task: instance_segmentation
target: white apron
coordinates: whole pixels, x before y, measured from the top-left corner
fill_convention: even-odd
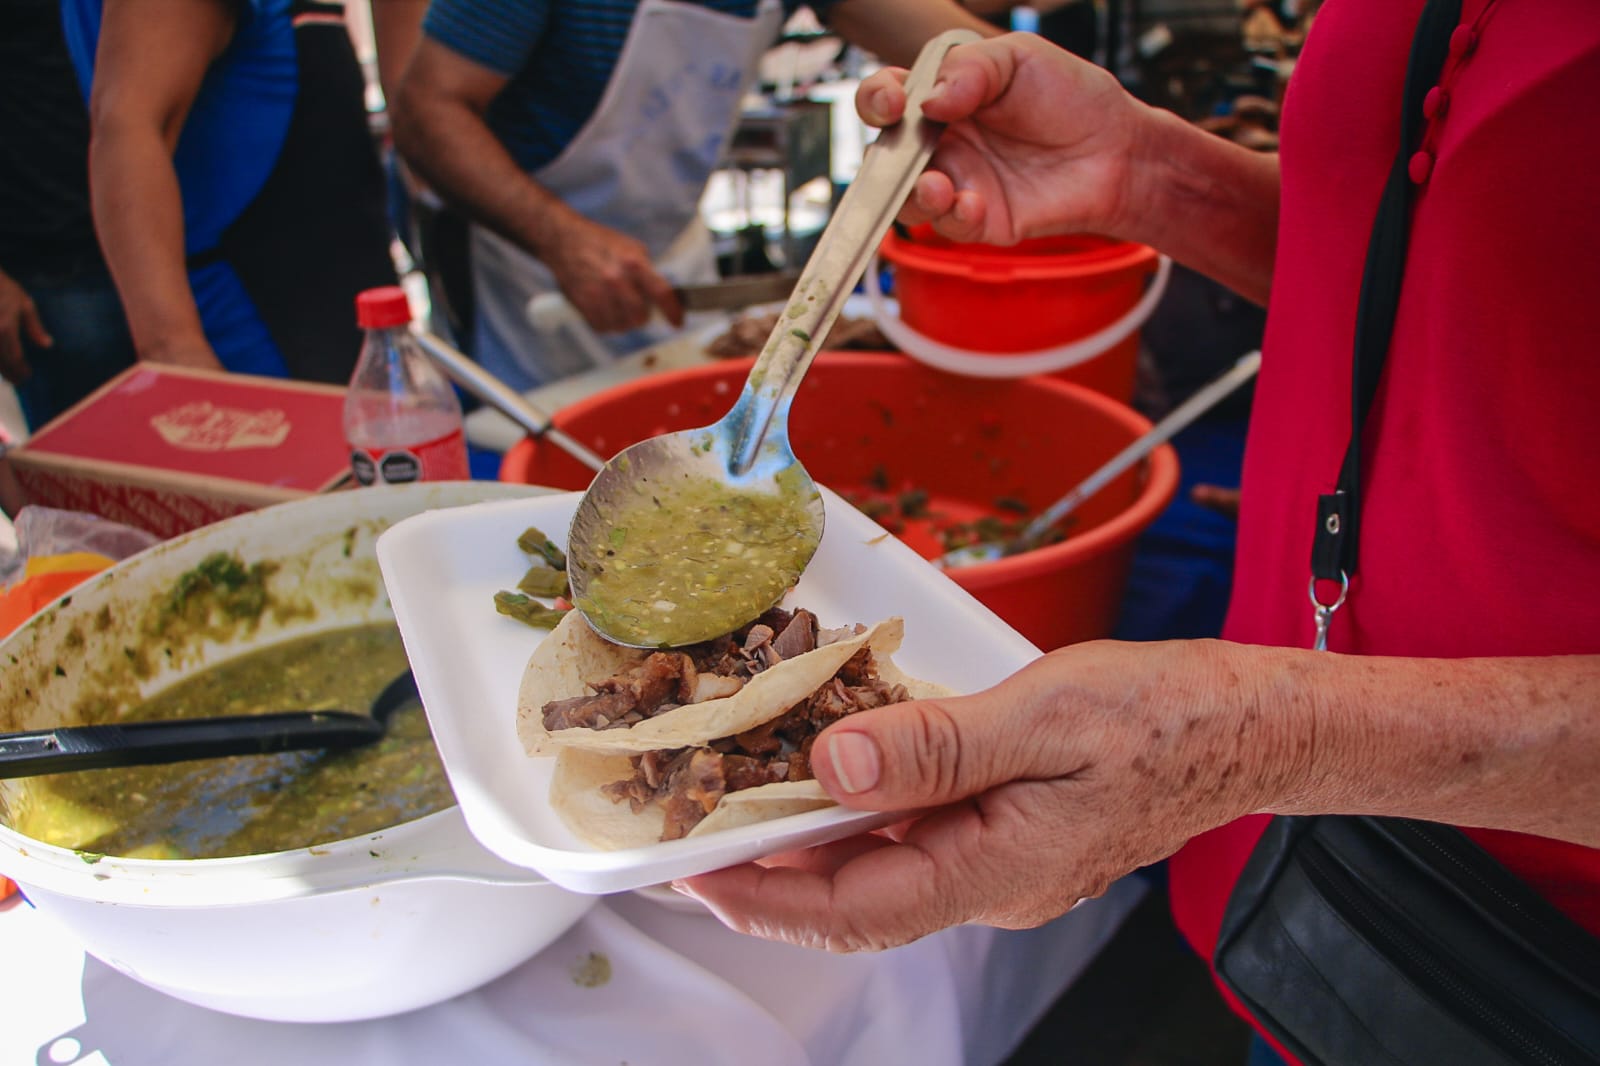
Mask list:
[[[717,280],[709,234],[697,215],[700,198],[736,124],[745,87],[753,82],[761,56],[776,38],[783,17],[779,0],[760,0],[754,18],[743,18],[672,0],[642,0],[635,14],[625,44],[597,110],[561,154],[531,176],[584,217],[642,241],[659,271],[676,285]],[[533,328],[525,314],[530,298],[558,288],[543,262],[484,227],[472,227],[471,253],[477,315],[475,349],[480,363],[515,388],[523,390],[589,369],[596,358],[567,333],[545,336]],[[618,356],[664,339],[668,329],[659,325],[600,338],[607,349]]]

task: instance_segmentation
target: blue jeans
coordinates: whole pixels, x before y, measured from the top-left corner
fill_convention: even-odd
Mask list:
[[[36,346],[24,334],[23,351],[33,375],[16,390],[30,429],[36,429],[79,401],[135,361],[135,351],[117,292],[106,269],[97,264],[87,267],[54,271],[8,271],[35,302],[41,321],[55,343],[49,349]]]

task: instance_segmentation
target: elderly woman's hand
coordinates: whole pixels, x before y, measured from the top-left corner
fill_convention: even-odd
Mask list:
[[[1258,692],[1242,657],[1257,652],[1219,641],[1150,644],[1085,643],[1051,653],[987,692],[965,697],[900,704],[852,716],[823,733],[812,754],[814,773],[833,797],[851,808],[924,812],[892,830],[690,879],[679,885],[735,929],[787,942],[844,951],[894,947],[950,925],[973,921],[1009,928],[1032,927],[1062,913],[1081,898],[1098,895],[1123,874],[1168,856],[1194,834],[1265,806],[1294,780],[1310,750],[1286,744],[1260,713]]]
[[[930,220],[938,231],[954,240],[1006,244],[1045,234],[1091,232],[1123,237],[1130,214],[1138,210],[1131,161],[1150,110],[1127,94],[1109,73],[1029,34],[1013,34],[951,49],[923,109],[926,116],[949,124],[928,170],[919,179],[899,219],[909,224]],[[870,126],[890,125],[904,115],[904,71],[891,67],[864,80],[855,97],[859,114]]]

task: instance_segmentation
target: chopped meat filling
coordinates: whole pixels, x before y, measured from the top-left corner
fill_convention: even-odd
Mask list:
[[[646,753],[633,758],[634,775],[605,787],[605,793],[615,802],[627,801],[636,814],[654,799],[660,801],[666,816],[661,840],[680,839],[714,809],[724,794],[780,781],[812,779],[810,752],[816,736],[830,723],[850,713],[908,700],[904,685],[887,683],[878,676],[870,648],[862,648],[846,662],[831,680],[783,714],[744,733],[712,741],[708,746]]]
[[[801,608],[790,612],[777,607],[735,633],[673,651],[655,651],[620,674],[591,684],[589,694],[546,703],[541,711],[547,731],[570,728],[623,728],[682,705],[735,694],[749,678],[779,662],[818,648],[819,632],[815,615]],[[851,635],[849,630],[823,631],[824,643]]]
[[[598,729],[622,727],[645,719],[663,710],[690,702],[696,689],[696,668],[688,656],[678,652],[654,652],[625,672],[591,685],[593,694],[550,702],[541,709],[545,726],[550,730],[580,726]]]
[[[759,354],[780,320],[780,311],[740,315],[733,320],[727,330],[706,345],[706,354],[718,358],[729,358]],[[894,346],[887,340],[872,319],[840,315],[819,349],[825,351],[854,350],[893,350]]]

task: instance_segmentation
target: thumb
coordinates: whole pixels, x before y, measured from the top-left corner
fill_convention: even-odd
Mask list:
[[[875,810],[904,810],[945,805],[976,795],[1006,781],[1061,773],[1035,764],[1046,754],[1028,723],[1033,716],[1025,705],[979,697],[952,697],[905,702],[855,714],[823,731],[811,751],[812,771],[829,794],[846,807]]]
[[[641,269],[640,281],[650,303],[659,308],[663,315],[674,328],[681,328],[684,322],[684,310],[680,299],[672,284],[664,277],[648,265]]]
[[[38,314],[36,305],[30,299],[22,308],[22,324],[31,339],[39,346],[47,348],[52,347],[54,342]]]

